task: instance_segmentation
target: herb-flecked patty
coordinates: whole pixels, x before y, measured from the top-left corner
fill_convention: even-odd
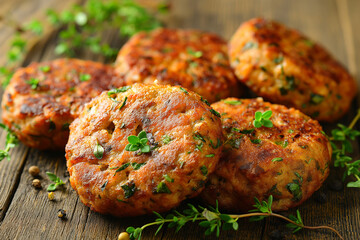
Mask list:
[[[76,118],[86,102],[88,102],[94,97],[99,95],[102,91],[117,87],[123,86],[124,82],[121,78],[116,75],[112,67],[99,63],[74,59],[60,59],[41,63],[32,63],[27,67],[18,69],[13,76],[3,95],[2,104],[2,114],[3,122],[12,130],[23,143],[31,147],[42,149],[51,149],[64,150],[69,134],[69,125]]]
[[[257,18],[244,23],[238,29],[229,42],[229,52],[231,64],[238,78],[259,96],[271,102],[293,107],[318,120],[325,121],[335,121],[347,112],[356,93],[357,89],[355,80],[342,65],[333,58],[323,47],[309,39],[297,31],[276,22]]]
[[[167,29],[158,29],[151,32],[142,32],[135,35],[123,46],[118,55],[115,67],[118,73],[124,76],[128,85],[135,83],[142,83],[151,84],[155,82],[164,85],[180,85],[189,89],[201,95],[210,102],[214,102],[223,98],[232,96],[238,97],[240,91],[237,80],[230,66],[227,53],[227,45],[225,41],[215,34],[193,30]]]
[[[150,213],[154,211],[161,212],[166,211],[178,205],[182,200],[198,195],[204,187],[207,176],[213,172],[219,159],[222,148],[223,136],[221,126],[220,115],[203,101],[200,96],[181,87],[135,84],[135,85],[103,93],[89,103],[79,117],[70,126],[70,135],[66,150],[67,165],[70,175],[70,183],[79,195],[82,202],[93,210],[101,213],[119,216],[132,216]]]
[[[299,205],[311,196],[322,184],[329,174],[329,166],[331,159],[331,147],[318,122],[310,118],[297,110],[280,105],[263,102],[262,98],[247,100],[242,100],[230,98],[211,105],[212,107],[222,115],[222,123],[227,139],[224,145],[224,152],[214,174],[209,176],[209,181],[201,196],[208,204],[214,204],[217,199],[221,208],[231,211],[245,211],[251,209],[254,204],[254,196],[260,200],[267,200],[270,194],[274,199],[272,210],[276,211],[285,210]],[[269,120],[273,123],[273,127],[265,127],[255,128],[253,123],[255,112],[259,111],[263,113],[272,110],[272,115]]]

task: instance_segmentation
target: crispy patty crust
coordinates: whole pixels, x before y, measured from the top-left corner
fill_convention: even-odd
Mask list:
[[[231,96],[238,97],[240,91],[237,80],[230,66],[227,54],[227,45],[225,41],[215,34],[208,33],[195,30],[163,29],[159,29],[148,33],[142,32],[134,36],[123,46],[118,55],[115,67],[118,73],[124,76],[128,85],[135,83],[142,83],[151,84],[155,82],[164,85],[181,85],[197,93],[206,98],[210,103]]]
[[[262,101],[262,98],[247,100],[242,100],[231,98],[211,105],[212,107],[222,115],[223,129],[227,137],[224,147],[224,152],[214,174],[210,175],[208,184],[202,194],[202,199],[213,205],[217,199],[220,207],[230,211],[245,211],[251,209],[254,202],[254,196],[260,200],[267,200],[268,196],[273,194],[274,200],[272,209],[276,211],[286,210],[299,205],[311,196],[322,184],[329,174],[329,166],[331,159],[331,147],[318,122],[312,119],[295,109]],[[253,124],[254,116],[257,111],[264,112],[269,110],[273,111],[270,119],[273,124],[271,128],[265,127],[255,128]]]
[[[354,79],[343,66],[332,57],[323,47],[309,39],[297,31],[276,22],[257,18],[242,24],[233,36],[229,44],[229,52],[231,64],[238,78],[259,96],[273,102],[296,108],[315,119],[323,121],[335,121],[348,111],[352,100],[357,92],[357,87]]]
[[[117,87],[123,86],[124,82],[120,77],[116,75],[112,67],[98,63],[74,59],[60,59],[41,63],[32,63],[28,67],[17,69],[3,95],[2,104],[2,114],[3,122],[13,130],[20,140],[28,146],[40,149],[51,149],[64,150],[69,134],[69,124],[76,118],[83,107],[84,103],[88,102],[94,97],[99,95],[102,91]]]
[[[213,172],[221,154],[223,136],[221,126],[220,115],[201,100],[200,96],[181,87],[135,84],[130,89],[128,87],[103,93],[89,103],[79,117],[70,126],[70,135],[66,150],[67,165],[70,175],[70,183],[77,192],[82,202],[93,210],[101,213],[119,216],[132,216],[150,213],[154,211],[161,212],[166,211],[178,205],[182,200],[198,195],[203,188],[208,175]],[[143,153],[139,150],[135,151],[128,151],[129,137],[139,135],[142,131],[146,132],[147,145],[150,149],[150,153]]]

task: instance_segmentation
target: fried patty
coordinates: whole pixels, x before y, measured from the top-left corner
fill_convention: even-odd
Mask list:
[[[254,204],[254,196],[260,200],[267,200],[271,194],[274,199],[272,210],[277,211],[285,210],[299,205],[311,196],[322,184],[329,174],[329,165],[331,161],[331,147],[318,122],[310,118],[297,110],[280,105],[263,102],[262,98],[247,100],[242,100],[231,98],[211,105],[212,107],[222,115],[222,124],[227,139],[224,145],[224,152],[214,174],[209,176],[209,181],[201,196],[207,203],[212,204],[217,200],[221,208],[231,211],[245,211],[251,209]],[[255,112],[259,111],[263,113],[269,110],[273,111],[270,119],[274,127],[265,127],[255,128],[253,124]]]
[[[323,121],[335,121],[348,111],[352,100],[357,92],[357,87],[354,79],[343,66],[332,57],[323,47],[309,39],[297,31],[276,22],[257,18],[242,24],[233,36],[229,44],[229,52],[231,64],[238,78],[258,95],[273,103],[277,103],[296,108],[315,119]]]
[[[93,210],[105,214],[109,214],[117,216],[133,216],[155,212],[164,212],[178,205],[182,200],[198,195],[203,188],[208,175],[213,172],[221,154],[223,137],[221,126],[220,115],[208,106],[200,96],[181,87],[136,84],[128,87],[103,93],[88,104],[79,117],[70,126],[70,135],[66,150],[67,165],[70,175],[70,183],[77,192],[82,202]],[[131,137],[142,135],[143,146],[138,148],[148,148],[148,153],[129,146]]]
[[[51,149],[64,150],[69,134],[69,125],[76,118],[86,102],[88,102],[94,97],[99,95],[102,91],[117,87],[123,86],[124,82],[114,71],[112,67],[98,63],[74,59],[60,59],[41,63],[32,63],[28,67],[17,69],[3,95],[2,104],[2,114],[3,122],[13,130],[19,139],[28,146],[40,149]]]
[[[227,45],[225,41],[215,34],[193,30],[165,29],[158,29],[151,32],[141,32],[134,36],[123,46],[118,55],[115,66],[116,70],[119,74],[124,76],[128,85],[135,83],[142,83],[151,84],[155,82],[165,85],[180,85],[189,89],[201,95],[210,102],[214,102],[223,98],[231,96],[238,97],[240,91],[237,80],[230,66],[227,54]]]

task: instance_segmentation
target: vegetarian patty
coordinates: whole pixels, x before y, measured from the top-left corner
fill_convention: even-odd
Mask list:
[[[231,211],[245,211],[251,209],[254,204],[254,196],[260,200],[267,200],[269,195],[273,195],[274,200],[272,209],[276,211],[286,210],[299,205],[311,196],[322,184],[329,174],[329,166],[331,159],[331,147],[318,122],[310,118],[297,110],[283,106],[264,102],[261,98],[248,100],[242,100],[230,98],[211,106],[222,115],[223,129],[227,137],[224,147],[224,152],[214,174],[210,175],[207,186],[201,196],[207,203],[214,204],[217,199],[221,208]],[[259,111],[263,113],[272,110],[272,115],[269,120],[273,123],[273,127],[265,127],[255,128],[253,123],[255,112]]]
[[[206,98],[210,103],[231,96],[237,97],[240,91],[237,80],[230,66],[227,54],[227,45],[225,41],[215,34],[193,30],[165,29],[158,29],[151,32],[142,32],[135,35],[123,46],[118,55],[115,66],[116,70],[119,74],[124,76],[128,85],[135,83],[142,83],[151,84],[155,82],[164,85],[181,85],[197,93]]]
[[[70,135],[66,150],[67,165],[70,175],[70,183],[79,195],[82,202],[93,210],[105,214],[109,214],[117,216],[132,216],[150,213],[154,211],[161,212],[166,211],[178,205],[182,200],[198,195],[203,188],[208,175],[213,172],[221,154],[223,137],[221,126],[220,115],[204,102],[200,96],[181,87],[136,84],[131,87],[126,87],[105,92],[87,104],[80,116],[70,126]]]
[[[273,102],[296,108],[315,119],[323,121],[335,121],[348,111],[352,100],[356,94],[357,88],[355,80],[342,65],[333,58],[323,47],[309,39],[297,31],[276,22],[257,18],[242,24],[233,36],[229,44],[229,52],[231,64],[238,78],[259,96]]]
[[[41,63],[32,63],[28,67],[17,69],[3,95],[2,104],[2,114],[3,122],[12,130],[23,143],[31,147],[42,149],[53,149],[64,150],[69,134],[69,124],[76,118],[83,107],[84,103],[88,102],[94,97],[99,95],[102,91],[117,87],[123,86],[124,82],[120,77],[116,75],[112,67],[98,63],[74,59],[60,59]]]

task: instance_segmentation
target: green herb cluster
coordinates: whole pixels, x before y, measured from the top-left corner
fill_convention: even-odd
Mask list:
[[[58,188],[57,187],[65,184],[62,180],[53,173],[49,172],[46,172],[46,173],[51,181],[55,182],[54,183],[49,185],[47,189],[47,191],[54,191]]]
[[[141,236],[144,229],[153,226],[158,226],[157,230],[155,233],[156,236],[165,224],[170,228],[175,228],[176,233],[187,223],[199,221],[199,226],[205,229],[205,235],[207,236],[215,233],[219,238],[221,230],[238,230],[239,225],[238,220],[242,218],[250,218],[250,221],[260,221],[269,216],[280,218],[288,222],[287,227],[293,230],[294,233],[302,229],[327,229],[336,233],[342,240],[342,236],[333,228],[326,226],[310,227],[303,224],[299,210],[296,211],[296,216],[292,215],[288,217],[279,214],[273,213],[271,207],[272,207],[273,197],[270,195],[267,202],[265,201],[260,202],[259,200],[255,198],[254,210],[251,210],[250,213],[235,215],[220,213],[217,202],[215,208],[211,207],[207,208],[200,206],[196,207],[191,204],[187,204],[188,207],[182,213],[176,210],[164,217],[155,211],[154,213],[157,217],[154,222],[146,224],[141,227],[129,227],[125,230],[129,233],[131,239],[141,239]]]
[[[273,127],[273,123],[269,120],[272,115],[272,111],[270,110],[267,111],[263,113],[259,111],[255,112],[255,120],[253,122],[254,127],[259,128],[263,126],[266,127],[270,128]]]
[[[128,137],[129,144],[125,147],[125,150],[128,151],[135,151],[140,150],[142,154],[143,153],[147,153],[151,151],[150,147],[151,146],[147,145],[148,141],[147,136],[145,131],[141,131],[137,136],[132,135]]]
[[[15,146],[19,144],[19,141],[16,135],[5,125],[1,123],[0,122],[0,127],[7,131],[6,141],[5,144],[5,148],[4,150],[0,150],[0,161],[1,161],[5,158],[7,158],[7,160],[10,160],[10,156],[9,153],[10,149],[15,147]]]
[[[344,173],[343,180],[348,176],[353,176],[357,181],[347,183],[347,187],[356,187],[360,188],[360,160],[353,160],[353,158],[347,155],[352,153],[353,149],[351,143],[356,137],[360,136],[360,131],[354,130],[353,128],[360,117],[360,110],[359,108],[357,114],[349,126],[349,128],[341,124],[337,124],[338,128],[331,131],[331,136],[330,138],[333,151],[332,157],[333,157],[335,167],[341,167],[346,169]]]
[[[71,9],[57,13],[54,9],[50,9],[46,12],[48,20],[52,26],[60,30],[58,43],[55,49],[55,54],[71,57],[82,51],[89,51],[96,54],[102,55],[109,59],[114,58],[118,52],[118,48],[113,47],[108,43],[102,41],[102,33],[114,29],[119,31],[120,38],[129,37],[140,31],[146,31],[154,29],[162,25],[154,16],[150,14],[142,7],[132,0],[112,0],[108,1],[94,0],[89,0],[83,5],[73,5]],[[5,65],[0,68],[0,75],[2,75],[2,86],[7,86],[13,74],[15,68],[19,66],[24,57],[27,53],[28,43],[22,34],[29,33],[36,35],[42,36],[44,32],[44,26],[39,20],[34,20],[25,25],[17,24],[16,28],[17,32],[11,42],[9,50],[7,53],[7,60]],[[163,3],[159,8],[159,13],[166,13],[167,7]],[[86,81],[90,79],[88,75],[84,75],[79,80]]]

